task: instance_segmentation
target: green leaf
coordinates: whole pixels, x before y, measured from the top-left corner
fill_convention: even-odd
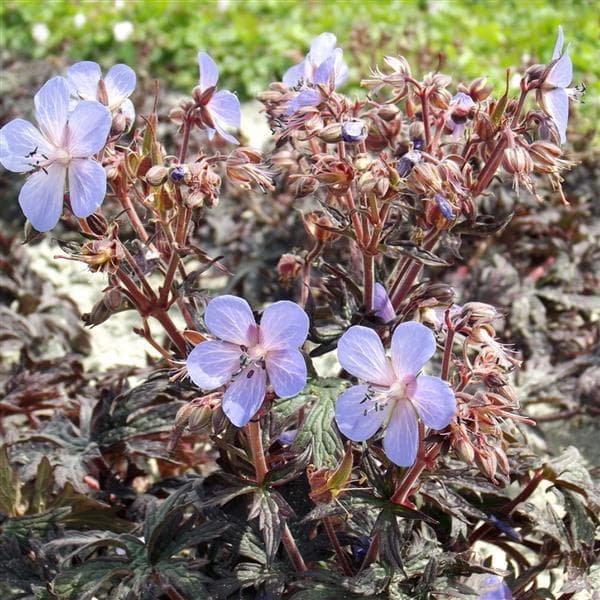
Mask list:
[[[29,507],[28,513],[33,514],[42,512],[46,509],[48,500],[51,496],[54,484],[53,469],[48,459],[45,455],[38,465],[34,486],[33,493]]]
[[[18,514],[18,509],[21,497],[21,483],[17,472],[12,468],[10,464],[7,445],[0,446],[0,512],[13,517]]]
[[[333,467],[337,465],[344,450],[334,419],[336,401],[347,385],[347,382],[335,379],[311,380],[306,391],[302,396],[306,404],[312,403],[312,407],[305,420],[300,427],[292,447],[296,451],[300,452],[308,446],[312,448],[312,462],[319,468],[325,466]]]

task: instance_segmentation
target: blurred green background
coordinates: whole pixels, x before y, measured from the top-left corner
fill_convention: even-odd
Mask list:
[[[566,39],[572,43],[571,54],[575,69],[575,82],[585,81],[588,89],[584,104],[579,108],[580,126],[591,138],[600,118],[600,0],[539,1],[425,0],[336,1],[264,0],[245,1],[223,0],[211,2],[163,0],[116,0],[77,2],[25,0],[4,0],[0,6],[2,61],[5,66],[16,60],[47,59],[58,68],[76,60],[93,59],[108,67],[117,61],[132,65],[141,77],[158,78],[174,90],[187,91],[197,82],[196,52],[201,49],[210,52],[221,66],[221,85],[236,91],[242,99],[251,98],[301,57],[313,37],[324,31],[334,31],[344,49],[354,85],[368,74],[368,68],[385,54],[403,54],[422,71],[440,68],[462,80],[485,75],[500,86],[506,65],[522,70],[534,62],[546,62],[550,59],[559,23],[564,26]]]

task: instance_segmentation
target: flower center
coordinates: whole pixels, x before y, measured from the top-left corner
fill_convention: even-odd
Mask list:
[[[52,157],[51,157],[53,162],[57,162],[65,166],[68,165],[72,158],[70,154],[66,149],[62,148],[58,148]]]
[[[248,348],[246,352],[247,355],[252,361],[257,362],[263,360],[266,356],[267,352],[265,348],[261,344],[257,344]]]

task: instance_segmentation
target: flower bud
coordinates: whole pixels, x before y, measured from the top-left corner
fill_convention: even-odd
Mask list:
[[[177,184],[185,181],[186,174],[188,171],[184,165],[178,165],[170,168],[168,173],[169,179],[173,182]]]
[[[493,89],[493,85],[487,83],[487,77],[479,77],[472,81],[469,87],[469,94],[475,102],[480,102],[488,98],[491,93]]]
[[[169,168],[159,165],[157,165],[152,167],[146,172],[145,179],[148,184],[154,186],[159,186],[163,184],[168,179],[169,173]]]
[[[307,232],[312,238],[319,242],[324,243],[330,241],[334,241],[339,238],[339,235],[329,229],[335,227],[330,217],[321,211],[313,211],[304,216],[304,225]]]
[[[476,116],[474,122],[473,128],[478,137],[483,141],[487,141],[491,140],[494,136],[495,132],[490,117],[486,114],[479,112]]]
[[[360,120],[352,120],[343,123],[341,132],[343,141],[347,143],[355,143],[363,141],[366,137],[367,131],[364,122]]]
[[[319,186],[319,182],[312,177],[304,176],[293,176],[289,178],[293,183],[293,191],[295,196],[299,198],[304,197],[313,193],[317,190]]]
[[[475,457],[475,453],[473,445],[467,437],[460,436],[453,444],[454,448],[462,461],[468,464],[472,464]]]
[[[277,266],[277,271],[280,281],[285,285],[289,285],[292,281],[298,277],[302,269],[303,262],[298,256],[291,254],[283,254],[280,259]]]
[[[125,132],[128,127],[127,118],[121,111],[113,115],[110,133],[114,136],[118,136]]]
[[[338,123],[333,123],[323,128],[317,132],[316,136],[324,142],[329,143],[336,143],[342,141],[342,126]]]
[[[184,109],[179,106],[171,109],[168,116],[171,121],[177,124],[183,123],[185,117],[185,113]]]
[[[208,425],[211,421],[213,412],[209,406],[204,405],[200,406],[195,406],[188,412],[187,427],[190,433],[198,433]]]
[[[354,166],[357,171],[362,172],[366,171],[370,166],[372,162],[371,158],[366,154],[358,154],[354,160]]]
[[[420,162],[422,158],[421,152],[414,150],[412,150],[403,155],[398,162],[396,170],[397,170],[399,176],[403,178],[408,176],[412,170],[414,166]]]

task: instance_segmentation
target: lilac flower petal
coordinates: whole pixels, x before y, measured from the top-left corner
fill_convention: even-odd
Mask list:
[[[218,79],[218,67],[214,60],[205,52],[198,52],[198,61],[200,73],[200,79],[199,84],[202,91],[204,91],[209,88],[216,86]]]
[[[82,61],[74,64],[67,71],[66,78],[72,92],[80,98],[86,100],[97,100],[98,84],[102,76],[101,68],[97,63],[89,61]]]
[[[228,382],[234,373],[240,369],[241,352],[239,347],[222,341],[206,341],[197,345],[189,354],[187,360],[187,371],[194,384],[205,390],[212,390]]]
[[[71,160],[68,171],[69,187],[69,195],[71,206],[75,215],[80,218],[84,218],[92,214],[102,203],[105,197],[107,184],[106,173],[102,165],[93,159],[83,158]]]
[[[416,378],[416,388],[411,394],[410,398],[418,413],[423,422],[429,427],[436,430],[444,429],[452,420],[456,411],[456,402],[454,394],[447,382],[437,377],[422,375]]]
[[[19,173],[31,171],[35,166],[37,160],[43,159],[42,154],[49,156],[53,148],[34,125],[27,121],[18,118],[11,121],[0,129],[0,163],[8,170]]]
[[[513,596],[511,591],[504,581],[502,577],[495,575],[487,575],[482,582],[481,589],[485,590],[484,593],[478,596],[476,600],[512,600]]]
[[[224,295],[215,298],[209,302],[204,316],[205,322],[210,332],[216,337],[231,343],[248,347],[254,345],[257,341],[257,328],[252,311],[246,300],[232,295]]]
[[[220,135],[232,143],[239,144],[238,140],[226,131],[227,127],[238,129],[240,127],[241,121],[241,109],[239,100],[235,94],[226,90],[223,90],[216,93],[211,99],[207,107],[209,110],[214,122],[215,128]]]
[[[357,385],[349,388],[340,395],[336,402],[335,419],[339,429],[348,438],[356,442],[364,441],[372,437],[381,427],[389,411],[387,407],[383,409],[377,406],[374,400],[368,395],[369,385]]]
[[[545,80],[545,83],[560,88],[566,88],[571,84],[573,76],[573,70],[572,61],[569,55],[569,45],[565,52],[552,67]]]
[[[288,69],[284,75],[282,80],[285,85],[290,88],[297,86],[305,77],[306,61],[304,60],[299,63]]]
[[[558,26],[558,33],[557,38],[552,56],[553,61],[559,58],[561,55],[564,42],[564,37],[563,30],[562,26]]]
[[[313,75],[313,84],[323,84],[334,83],[335,76],[334,78],[335,55],[332,54],[318,66]]]
[[[410,403],[406,401],[399,401],[396,405],[384,435],[383,445],[385,453],[392,462],[399,466],[406,467],[410,466],[415,462],[418,450],[419,441],[418,437],[418,424],[416,414]]]
[[[557,88],[542,94],[543,104],[543,109],[547,112],[554,122],[557,128],[559,135],[561,144],[566,143],[566,134],[569,112],[569,102],[567,92],[561,88]]]
[[[53,77],[43,85],[41,89],[34,95],[34,101],[36,118],[41,130],[52,144],[58,147],[62,147],[64,140],[65,126],[67,122],[69,107],[69,98],[70,94],[68,85],[65,79],[61,77]]]
[[[337,41],[336,36],[330,32],[325,32],[314,39],[311,44],[308,56],[310,61],[317,66],[324,62],[334,51]]]
[[[266,358],[266,367],[270,382],[276,394],[281,398],[286,398],[294,396],[298,394],[304,389],[307,379],[307,370],[305,361],[300,351],[296,349],[281,349],[268,352]]]
[[[73,157],[86,158],[94,154],[103,148],[106,143],[111,126],[112,120],[110,112],[107,108],[98,102],[91,100],[78,103],[71,115],[68,124],[68,150]]]
[[[135,120],[136,113],[135,112],[135,108],[133,104],[130,99],[125,99],[119,108],[119,112],[124,115],[128,124],[128,131],[133,124]]]
[[[374,290],[374,313],[385,322],[389,322],[395,318],[395,311],[384,286],[379,283],[375,283]]]
[[[343,334],[338,343],[337,353],[340,364],[349,373],[362,380],[389,387],[394,381],[394,374],[385,353],[381,340],[374,330],[362,326],[352,326]]]
[[[430,329],[418,322],[411,321],[399,325],[395,330],[392,337],[391,347],[392,361],[395,372],[399,379],[407,375],[416,375],[435,352],[436,346],[434,335]]]
[[[298,429],[292,429],[283,432],[279,435],[278,440],[281,444],[288,445],[292,444],[296,437],[298,433]]]
[[[65,166],[59,163],[53,163],[45,171],[41,170],[29,176],[19,193],[19,203],[24,213],[35,229],[41,232],[49,231],[56,225],[62,212],[65,181]]]
[[[260,408],[264,400],[266,389],[266,374],[264,369],[251,365],[242,371],[234,380],[225,392],[222,403],[222,409],[231,422],[238,427],[242,427],[247,424]]]
[[[272,304],[264,310],[260,323],[260,343],[268,350],[273,350],[289,348],[298,348],[303,345],[308,335],[309,321],[307,314],[298,304],[290,301],[284,300]]]
[[[301,108],[308,106],[316,106],[321,103],[321,94],[316,90],[306,89],[297,94],[290,102],[288,105],[288,114],[291,114]]]
[[[104,79],[109,101],[110,109],[113,110],[119,107],[134,91],[136,84],[136,74],[130,67],[124,64],[117,64],[110,69]]]
[[[343,51],[340,49],[336,49],[334,53],[335,57],[334,72],[334,84],[335,88],[337,88],[347,81],[349,74],[349,69],[347,65],[343,59]]]

